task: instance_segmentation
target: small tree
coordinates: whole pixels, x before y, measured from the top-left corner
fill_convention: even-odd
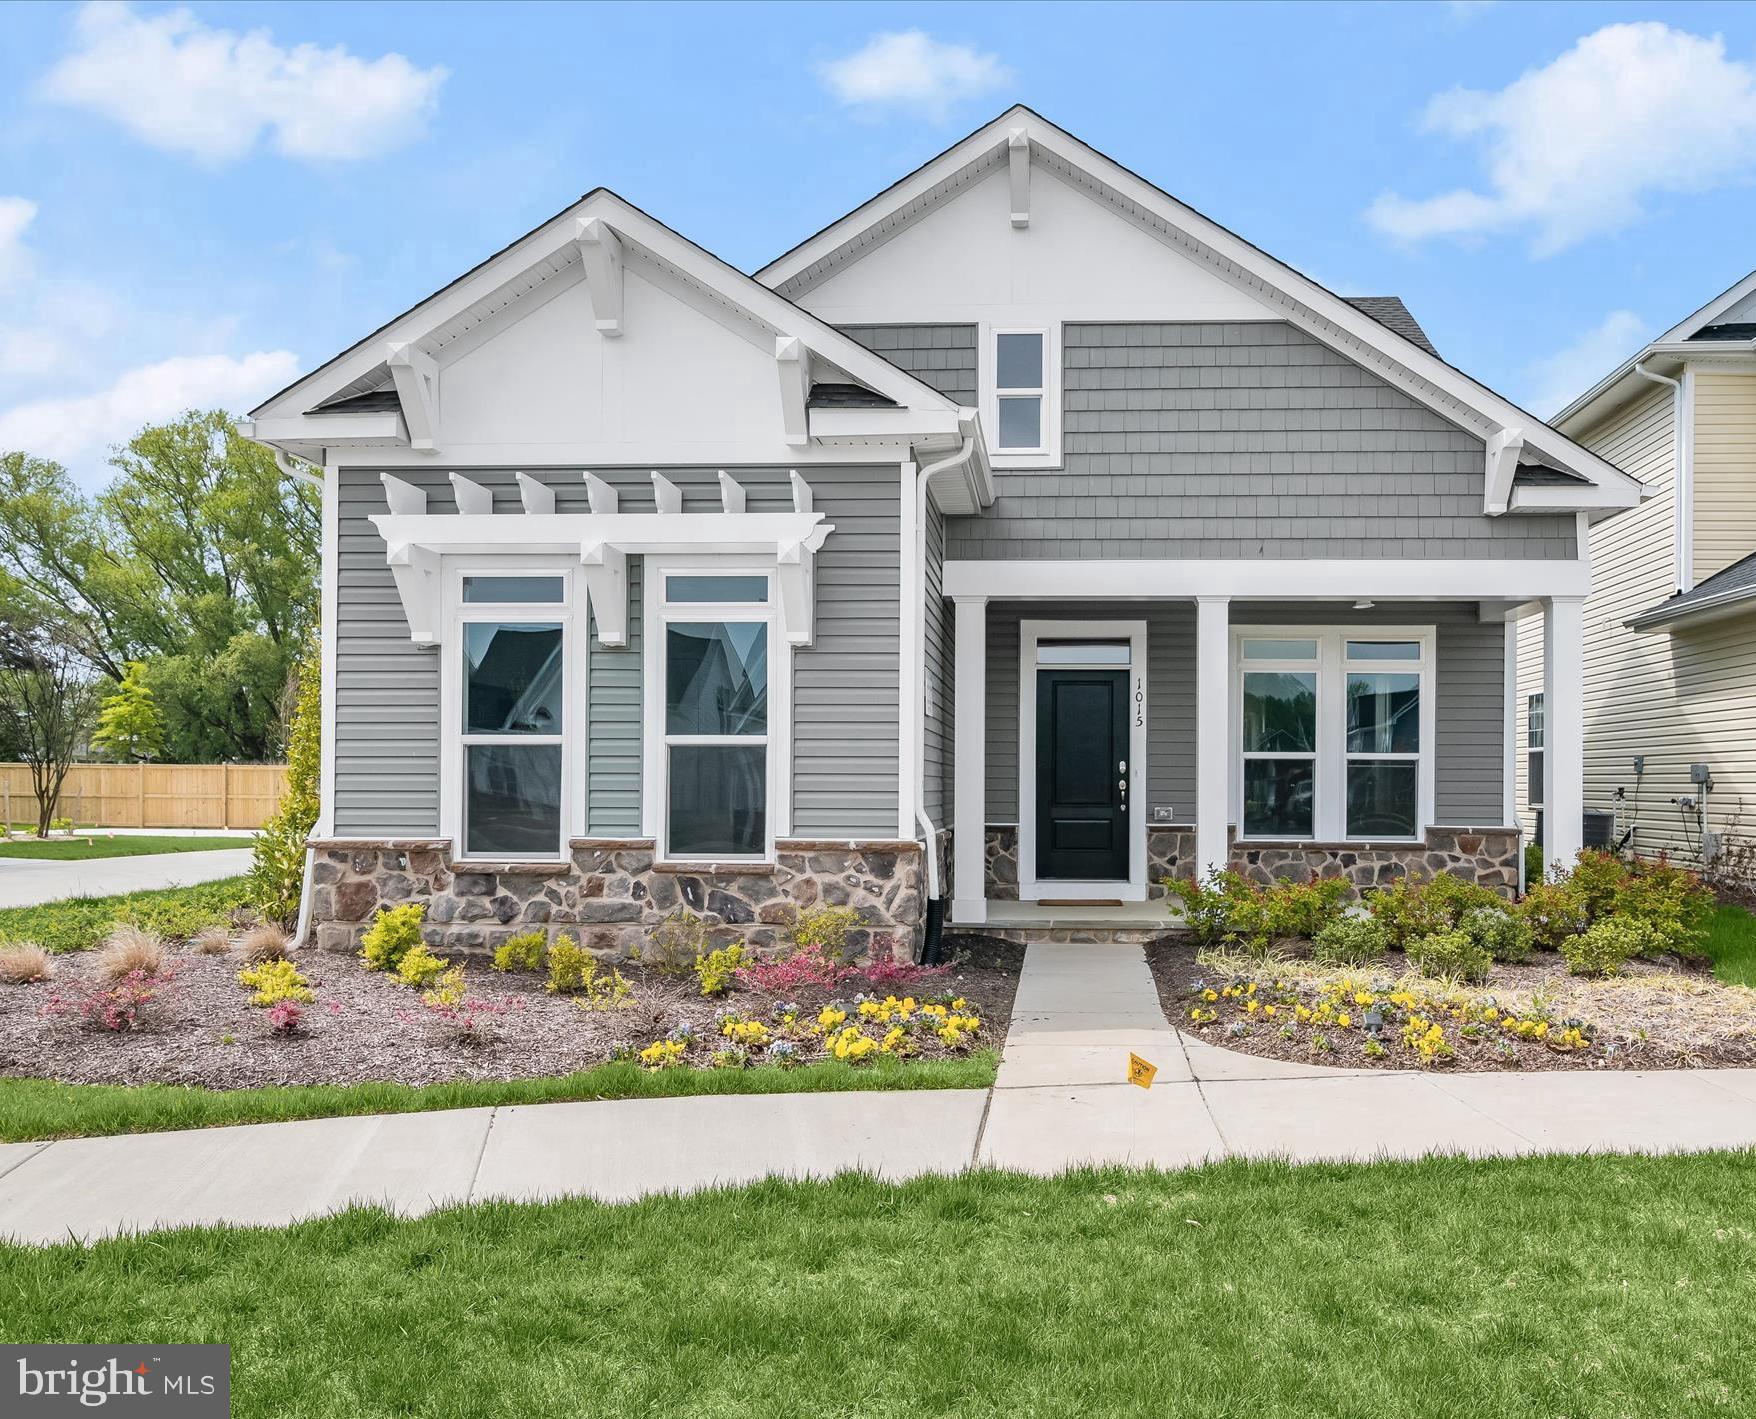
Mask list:
[[[30,772],[37,809],[37,836],[49,835],[55,807],[71,766],[91,733],[97,702],[97,688],[88,662],[67,640],[51,628],[13,620],[0,624],[0,737],[13,741]]]
[[[132,762],[156,758],[164,752],[163,722],[147,680],[145,662],[133,661],[126,665],[123,677],[103,703],[92,739],[94,746],[121,762]]]
[[[307,840],[319,814],[321,743],[321,662],[318,644],[314,639],[297,668],[287,750],[287,787],[278,809],[256,836],[250,877],[254,902],[263,917],[288,923],[297,915],[303,881]]]

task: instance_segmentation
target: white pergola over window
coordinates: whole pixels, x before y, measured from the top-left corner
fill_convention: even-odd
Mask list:
[[[813,506],[812,489],[796,471],[790,473],[794,510],[775,513],[747,513],[744,489],[724,471],[720,471],[721,508],[714,512],[684,513],[680,489],[655,470],[656,512],[622,513],[615,488],[591,472],[586,472],[590,512],[556,513],[553,488],[520,472],[520,513],[495,514],[491,490],[458,473],[451,474],[458,510],[454,513],[428,513],[426,491],[391,474],[381,474],[391,511],[370,517],[380,533],[415,644],[437,645],[442,642],[441,558],[451,555],[566,555],[576,558],[601,642],[608,646],[626,645],[628,555],[720,556],[760,557],[774,566],[778,628],[790,646],[810,646],[814,634],[814,558],[833,528]]]

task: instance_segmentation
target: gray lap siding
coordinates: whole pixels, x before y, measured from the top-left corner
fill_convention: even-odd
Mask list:
[[[817,559],[815,645],[793,653],[793,835],[891,839],[897,829],[900,589],[899,476],[896,467],[803,467],[819,508],[835,528]],[[377,469],[349,468],[339,474],[335,832],[340,836],[432,836],[439,830],[439,654],[413,646],[379,534],[366,518],[388,510]],[[640,559],[631,558],[628,647],[611,650],[590,636],[585,749],[590,837],[636,837],[640,829],[643,680]],[[785,468],[732,468],[753,512],[790,510],[791,492]],[[717,469],[662,469],[682,491],[687,513],[719,510]],[[649,469],[593,470],[617,487],[625,511],[654,510]],[[496,512],[516,518],[521,507],[513,469],[457,469],[494,492]],[[558,512],[586,512],[586,489],[579,471],[527,469],[555,489]],[[427,490],[430,511],[455,511],[447,470],[396,470],[395,475]]]

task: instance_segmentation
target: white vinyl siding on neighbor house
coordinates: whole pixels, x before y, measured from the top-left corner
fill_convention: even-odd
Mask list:
[[[1696,585],[1756,550],[1756,374],[1702,370],[1694,374],[1695,431],[1693,465],[1693,575]]]
[[[1748,614],[1667,633],[1630,631],[1622,622],[1663,602],[1675,588],[1675,482],[1672,392],[1658,386],[1586,439],[1587,446],[1642,480],[1652,494],[1643,504],[1598,524],[1592,531],[1593,592],[1585,604],[1585,806],[1618,813],[1618,834],[1637,821],[1636,851],[1697,861],[1697,833],[1671,800],[1697,791],[1689,776],[1691,763],[1707,763],[1717,783],[1709,804],[1709,831],[1726,831],[1744,801],[1743,832],[1756,826],[1756,616]],[[1718,552],[1702,538],[1703,442],[1707,447],[1707,501],[1727,527],[1749,526],[1748,500],[1756,480],[1745,463],[1743,503],[1725,481],[1738,464],[1720,451],[1736,445],[1744,421],[1706,374],[1695,373],[1695,580],[1756,549],[1756,530],[1741,531]],[[1525,696],[1541,689],[1542,618],[1530,617],[1518,624],[1519,743],[1528,737]],[[1523,754],[1517,760],[1519,813],[1527,828],[1535,828]],[[1756,379],[1735,379],[1756,398]],[[1634,774],[1634,757],[1644,757],[1644,775]]]

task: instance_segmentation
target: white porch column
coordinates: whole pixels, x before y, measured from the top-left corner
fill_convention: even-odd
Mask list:
[[[960,596],[955,599],[955,663],[953,861],[954,871],[952,920],[961,926],[985,922],[985,777],[986,596]]]
[[[1543,599],[1544,637],[1544,734],[1543,773],[1545,864],[1570,870],[1582,845],[1583,778],[1583,597],[1552,597]]]
[[[1229,599],[1224,597],[1197,597],[1196,692],[1197,786],[1195,869],[1198,877],[1226,867],[1228,861],[1229,775]]]

